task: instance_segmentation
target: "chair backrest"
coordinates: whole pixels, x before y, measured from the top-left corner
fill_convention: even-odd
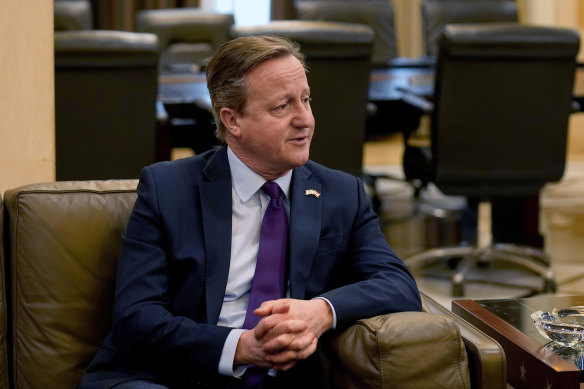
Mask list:
[[[431,127],[432,149],[435,182],[442,191],[448,194],[490,197],[495,196],[524,195],[536,193],[545,183],[559,180],[564,173],[567,142],[568,121],[572,106],[572,95],[579,41],[578,32],[567,29],[529,26],[516,24],[447,25],[440,41],[436,75],[434,108]]]
[[[395,28],[394,13],[392,3],[386,0],[352,1],[344,1],[340,0],[330,1],[324,1],[298,1],[294,2],[295,19],[302,20],[333,21],[339,22],[354,23],[369,25],[374,30],[373,50],[371,58],[371,62],[374,67],[386,67],[390,65],[391,60],[397,56],[397,48]]]
[[[71,30],[89,30],[93,28],[93,15],[91,3],[89,0],[54,0],[54,31]]]
[[[69,31],[55,32],[55,83],[56,123],[56,175],[58,180],[102,179],[120,178],[137,178],[142,166],[155,162],[156,113],[158,44],[156,35],[118,31],[92,31]]]
[[[118,258],[121,238],[136,198],[137,180],[61,182],[31,185],[7,191],[5,198],[7,225],[9,239],[6,259],[9,263],[10,274],[11,324],[11,358],[15,389],[69,389],[77,387],[88,365],[110,329]],[[0,304],[1,312],[4,318],[5,304]],[[4,327],[0,333],[4,337]]]
[[[344,23],[307,21],[274,21],[265,25],[233,27],[234,36],[246,36],[272,34],[286,37],[299,43],[306,58],[308,69],[307,75],[312,97],[311,107],[316,121],[315,133],[311,144],[310,159],[329,167],[345,171],[358,176],[362,175],[364,133],[365,129],[366,108],[370,71],[370,58],[374,31],[366,25]]]
[[[187,65],[198,64],[212,55],[219,46],[230,39],[230,30],[234,22],[234,16],[229,14],[205,11],[198,9],[179,8],[181,9],[160,9],[139,11],[136,16],[137,31],[153,33],[159,37],[161,54],[160,67],[162,71],[171,71],[175,68]]]
[[[423,38],[426,55],[436,56],[438,52],[438,41],[446,24],[465,23],[518,22],[518,11],[516,1],[510,0],[424,0],[421,6],[423,33]]]

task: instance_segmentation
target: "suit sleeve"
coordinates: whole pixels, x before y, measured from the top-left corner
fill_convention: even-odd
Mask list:
[[[217,373],[222,348],[231,329],[207,324],[198,323],[187,317],[173,314],[170,287],[170,271],[165,246],[167,239],[160,212],[156,184],[148,167],[142,171],[138,188],[138,197],[124,236],[118,270],[112,334],[114,343],[119,349],[129,365],[136,364],[136,367],[167,372],[176,376],[210,374]]]
[[[353,324],[356,320],[388,313],[403,311],[418,311],[422,310],[420,295],[413,277],[406,266],[397,256],[389,246],[380,228],[379,221],[366,196],[361,181],[356,179],[357,204],[349,235],[347,246],[347,261],[349,265],[345,273],[346,285],[334,289],[323,294],[334,306],[338,322],[337,328],[341,329]]]

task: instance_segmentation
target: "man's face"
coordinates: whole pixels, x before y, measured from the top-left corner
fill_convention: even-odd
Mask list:
[[[244,112],[234,112],[228,143],[236,155],[253,170],[267,179],[274,179],[284,174],[291,169],[305,164],[309,156],[309,148],[314,130],[314,120],[310,105],[310,93],[306,75],[303,67],[299,60],[292,55],[265,61],[250,71],[246,78],[249,89],[249,96]]]

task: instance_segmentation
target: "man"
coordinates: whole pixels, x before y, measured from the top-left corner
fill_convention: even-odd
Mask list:
[[[112,330],[88,370],[80,388],[246,387],[255,376],[269,387],[318,387],[314,379],[317,366],[314,356],[318,340],[328,329],[343,330],[356,320],[390,312],[421,309],[420,298],[413,277],[388,246],[358,178],[326,168],[308,160],[314,124],[303,57],[296,45],[284,39],[273,37],[238,38],[220,47],[207,66],[207,80],[217,124],[217,135],[228,147],[186,159],[144,167],[138,188],[138,197],[124,237],[118,273]],[[256,283],[274,283],[281,273],[279,297],[255,302]],[[283,228],[281,246],[263,237]],[[267,280],[262,276],[265,266],[275,266],[277,257],[284,261],[278,270],[271,270]],[[279,211],[280,225],[261,221]],[[263,263],[267,246],[276,247]]]

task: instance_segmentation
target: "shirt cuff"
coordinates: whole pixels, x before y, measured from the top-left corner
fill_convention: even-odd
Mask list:
[[[235,354],[237,346],[239,339],[245,330],[243,329],[233,329],[229,334],[224,344],[219,363],[218,372],[222,375],[236,377],[241,377],[246,370],[247,366],[234,366],[234,362]]]
[[[331,309],[333,318],[333,322],[331,326],[331,329],[335,329],[337,324],[337,319],[336,312],[332,304],[327,298],[321,297],[315,297],[315,299],[321,299],[325,301],[329,306]]]

